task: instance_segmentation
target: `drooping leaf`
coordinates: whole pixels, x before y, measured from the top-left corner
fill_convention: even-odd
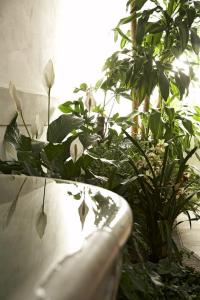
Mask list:
[[[189,120],[185,118],[182,118],[182,123],[185,128],[189,133],[189,134],[194,135],[194,131],[192,121]]]
[[[136,33],[136,43],[139,45],[141,45],[142,42],[145,34],[146,26],[146,22],[147,22],[146,18],[141,17],[138,21]]]
[[[181,46],[181,51],[183,52],[187,46],[189,38],[189,32],[187,24],[184,22],[180,24],[179,27],[179,31]]]
[[[158,73],[157,72],[159,86],[162,98],[166,101],[168,99],[169,93],[169,81],[168,79],[162,70],[159,70]]]
[[[48,128],[47,135],[47,140],[50,142],[54,143],[58,143],[62,142],[65,137],[73,130],[79,129],[83,124],[83,119],[69,114],[70,115],[62,115],[57,119],[50,124]]]
[[[196,30],[193,29],[191,32],[191,42],[193,50],[194,51],[196,55],[198,55],[200,50],[200,38],[197,34]]]
[[[163,125],[161,118],[161,113],[159,111],[153,110],[151,114],[150,113],[149,122],[149,127],[155,139],[159,137],[160,132],[162,131]]]
[[[148,0],[138,0],[136,1],[135,2],[135,9],[136,11],[140,10],[147,1]]]
[[[43,171],[41,167],[41,163],[39,158],[32,153],[32,151],[23,151],[19,150],[17,154],[18,154],[18,159],[22,164],[24,166],[24,170],[25,174],[27,174],[31,176],[43,176]]]

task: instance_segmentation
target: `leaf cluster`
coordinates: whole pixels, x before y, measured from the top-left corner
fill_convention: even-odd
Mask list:
[[[129,16],[121,19],[114,31],[115,31],[115,41],[120,35],[121,39],[121,50],[114,53],[108,58],[104,66],[105,78],[101,86],[102,89],[111,91],[118,95],[122,96],[129,99],[137,98],[141,104],[146,96],[150,97],[156,86],[158,87],[162,98],[166,101],[170,95],[175,95],[182,99],[185,94],[187,94],[190,83],[194,78],[193,66],[195,66],[195,58],[191,59],[189,63],[189,73],[184,71],[180,68],[173,66],[173,62],[184,53],[189,53],[193,52],[198,56],[200,48],[200,38],[198,34],[198,25],[200,13],[199,1],[176,1],[172,0],[170,1],[129,1],[128,6],[133,2],[132,10]],[[135,41],[130,36],[130,30],[125,34],[120,27],[133,22],[136,24]],[[151,9],[141,9],[144,4]]]

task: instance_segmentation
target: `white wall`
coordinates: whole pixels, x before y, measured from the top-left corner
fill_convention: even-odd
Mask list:
[[[123,0],[79,0],[75,1],[59,0],[0,0],[0,34],[1,38],[0,49],[0,125],[5,125],[9,123],[15,111],[14,107],[7,90],[10,80],[15,84],[18,90],[22,91],[21,96],[23,99],[23,109],[27,123],[30,123],[30,116],[40,112],[42,116],[46,116],[47,101],[41,95],[45,95],[45,91],[42,83],[42,74],[45,65],[50,58],[54,61],[56,77],[55,85],[53,89],[53,95],[59,98],[60,102],[73,97],[72,92],[74,87],[79,85],[82,81],[93,85],[101,76],[101,68],[106,58],[117,48],[114,43],[112,28],[114,28],[118,21],[125,13],[125,4]],[[5,127],[0,126],[0,158],[2,148],[1,144],[3,137]],[[97,101],[101,102],[101,97]]]

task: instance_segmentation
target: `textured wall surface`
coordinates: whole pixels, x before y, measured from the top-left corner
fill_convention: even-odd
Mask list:
[[[31,118],[39,112],[45,122],[46,116],[47,100],[45,95],[45,91],[42,82],[42,75],[44,67],[51,57],[54,61],[56,50],[56,26],[58,17],[59,5],[59,0],[6,0],[0,0],[0,34],[1,38],[0,49],[0,125],[0,157],[2,157],[2,143],[5,127],[11,120],[15,113],[15,108],[8,92],[9,81],[12,81],[16,86],[17,90],[24,92],[18,92],[22,100],[22,105],[25,118],[28,125],[31,121]]]
[[[1,38],[0,49],[0,86],[7,87],[10,80],[14,82],[19,89],[28,92],[40,93],[44,92],[41,82],[41,77],[44,66],[49,58],[54,58],[55,54],[55,43],[56,29],[57,7],[56,3],[60,0],[10,0],[0,0],[0,34]]]

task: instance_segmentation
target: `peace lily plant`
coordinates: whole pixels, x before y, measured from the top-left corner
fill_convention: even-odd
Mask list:
[[[127,4],[128,16],[120,20],[114,31],[116,40],[120,40],[120,48],[107,59],[104,66],[104,77],[98,81],[94,88],[83,83],[74,90],[75,100],[70,100],[58,106],[62,114],[50,123],[51,91],[56,77],[51,59],[47,64],[44,71],[44,84],[48,98],[48,118],[46,140],[39,140],[42,132],[40,119],[37,115],[30,134],[25,122],[19,97],[13,84],[10,84],[10,94],[15,102],[17,113],[7,128],[4,139],[13,160],[0,161],[0,171],[4,173],[13,173],[75,180],[98,185],[111,190],[123,196],[129,203],[134,213],[135,225],[126,252],[119,295],[119,299],[163,299],[167,295],[177,297],[184,295],[188,300],[190,295],[186,289],[182,292],[181,281],[167,289],[168,280],[175,269],[182,279],[188,271],[176,262],[181,260],[181,254],[173,238],[173,233],[177,225],[176,218],[181,213],[185,213],[188,217],[189,222],[199,218],[199,176],[189,162],[191,157],[199,150],[200,107],[177,107],[175,103],[180,102],[188,94],[190,83],[195,81],[195,68],[197,64],[200,45],[198,30],[200,11],[200,1],[172,0],[167,1],[129,0]],[[132,110],[128,116],[122,117],[119,113],[111,114],[115,101],[125,101],[132,101]],[[16,121],[19,113],[22,119],[27,132],[27,136],[20,133]],[[181,57],[186,57],[188,67],[186,71],[174,63]],[[95,93],[99,88],[105,96],[101,103],[97,103]],[[111,110],[108,114],[105,107],[112,102]],[[166,282],[163,274],[168,274]],[[156,96],[157,104],[152,103]]]

